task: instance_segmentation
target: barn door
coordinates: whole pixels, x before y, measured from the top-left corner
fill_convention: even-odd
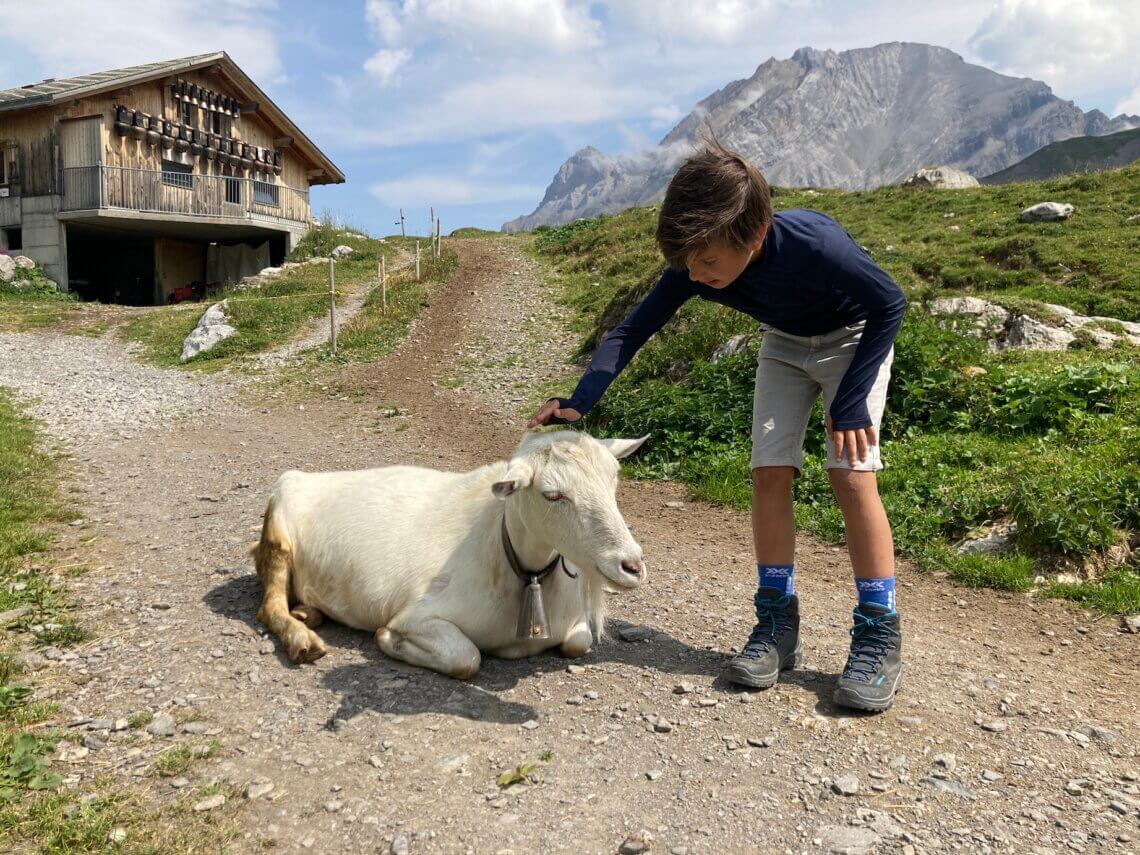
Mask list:
[[[101,207],[101,181],[99,165],[101,161],[102,135],[102,116],[95,116],[86,118],[63,120],[60,126],[61,156],[62,162],[64,195],[63,206],[66,211]]]

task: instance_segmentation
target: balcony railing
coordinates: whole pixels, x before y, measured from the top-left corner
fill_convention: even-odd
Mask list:
[[[69,211],[108,208],[197,216],[248,219],[282,219],[307,223],[311,220],[308,192],[276,183],[241,177],[216,176],[100,165],[65,168],[62,210]]]

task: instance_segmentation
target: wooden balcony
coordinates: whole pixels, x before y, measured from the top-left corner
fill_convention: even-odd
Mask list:
[[[308,191],[249,178],[192,174],[101,165],[64,168],[62,212],[116,210],[139,212],[149,215],[147,219],[163,219],[162,214],[173,215],[179,219],[199,217],[212,220],[279,223],[283,221],[308,225],[311,219]]]

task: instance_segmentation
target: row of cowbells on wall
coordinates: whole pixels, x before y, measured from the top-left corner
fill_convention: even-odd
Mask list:
[[[116,109],[115,130],[119,136],[147,142],[151,146],[161,145],[164,149],[182,152],[189,151],[192,155],[246,169],[256,169],[281,174],[281,153],[190,127],[119,105]]]
[[[212,112],[216,112],[233,117],[238,117],[240,108],[238,102],[234,99],[211,91],[182,79],[173,79],[170,84],[172,97],[178,101],[185,101],[198,108]]]

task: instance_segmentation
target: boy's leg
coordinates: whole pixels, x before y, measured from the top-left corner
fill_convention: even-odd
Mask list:
[[[852,464],[847,456],[837,460],[829,438],[827,467],[832,487],[844,517],[846,534],[858,600],[853,616],[852,641],[848,660],[835,692],[836,704],[874,711],[886,710],[891,704],[901,678],[901,622],[895,607],[895,580],[893,543],[889,523],[878,492],[876,472],[883,467],[877,445],[870,448],[866,459]],[[871,419],[877,432],[881,423],[893,352],[883,363],[867,400]],[[824,404],[827,411],[849,359],[819,359],[820,372],[817,376],[824,388]],[[860,334],[856,332],[837,343],[837,347],[852,353]]]
[[[832,488],[844,517],[846,538],[854,577],[858,579],[881,579],[894,577],[894,554],[892,534],[887,516],[878,492],[876,472],[872,471],[856,471],[838,468],[829,468],[828,473]]]
[[[792,486],[796,470],[793,466],[765,466],[752,469],[752,525],[756,563],[763,565],[794,565],[795,527],[792,497]]]
[[[803,439],[812,406],[820,391],[818,385],[802,370],[803,349],[793,340],[771,331],[765,335],[758,362],[754,397],[752,467],[753,485],[753,529],[759,588],[754,598],[757,622],[741,652],[730,662],[725,676],[734,683],[766,689],[777,681],[780,672],[797,664],[803,656],[798,634],[799,622],[798,599],[794,592],[794,545],[795,533],[791,489],[795,474],[802,466]]]

